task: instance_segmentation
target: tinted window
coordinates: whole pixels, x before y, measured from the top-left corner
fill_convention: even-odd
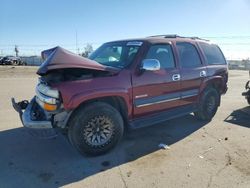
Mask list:
[[[155,59],[159,60],[160,64],[162,69],[167,68],[174,68],[175,66],[172,50],[170,45],[166,44],[158,44],[160,45],[155,45],[151,46],[147,54],[146,59]]]
[[[197,67],[201,65],[201,61],[198,53],[194,45],[193,45],[189,43],[184,42],[180,43],[177,43],[177,48],[179,55],[180,61],[180,65],[185,68]]]
[[[222,53],[218,46],[214,45],[215,44],[200,43],[200,47],[201,47],[204,53],[207,60],[207,63],[210,64],[226,64],[226,62]]]

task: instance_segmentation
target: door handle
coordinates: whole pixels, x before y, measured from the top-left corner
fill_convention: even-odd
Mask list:
[[[179,81],[181,77],[180,74],[175,74],[172,76],[172,80],[175,81]]]
[[[200,72],[200,77],[205,77],[206,75],[206,70],[205,72],[204,70]]]

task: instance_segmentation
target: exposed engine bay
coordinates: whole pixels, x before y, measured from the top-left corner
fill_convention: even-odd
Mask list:
[[[47,74],[41,76],[41,81],[50,84],[54,84],[67,81],[71,81],[89,79],[99,77],[111,76],[113,73],[106,71],[95,70],[91,69],[75,68],[68,68],[64,69],[57,69],[49,71]]]

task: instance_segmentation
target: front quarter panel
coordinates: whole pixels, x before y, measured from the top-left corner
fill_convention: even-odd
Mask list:
[[[115,96],[122,97],[127,105],[128,111],[128,115],[130,115],[132,111],[131,105],[132,107],[131,95],[132,91],[131,87],[130,70],[122,70],[119,74],[112,76],[95,78],[84,80],[80,80],[61,83],[53,87],[55,87],[60,91],[63,102],[64,108],[67,110],[72,110],[77,108],[81,104],[89,100],[105,97],[111,96]]]

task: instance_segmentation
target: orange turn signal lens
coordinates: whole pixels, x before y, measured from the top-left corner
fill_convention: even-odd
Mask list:
[[[44,103],[44,109],[48,111],[55,111],[57,109],[57,105],[50,104],[46,103]]]

